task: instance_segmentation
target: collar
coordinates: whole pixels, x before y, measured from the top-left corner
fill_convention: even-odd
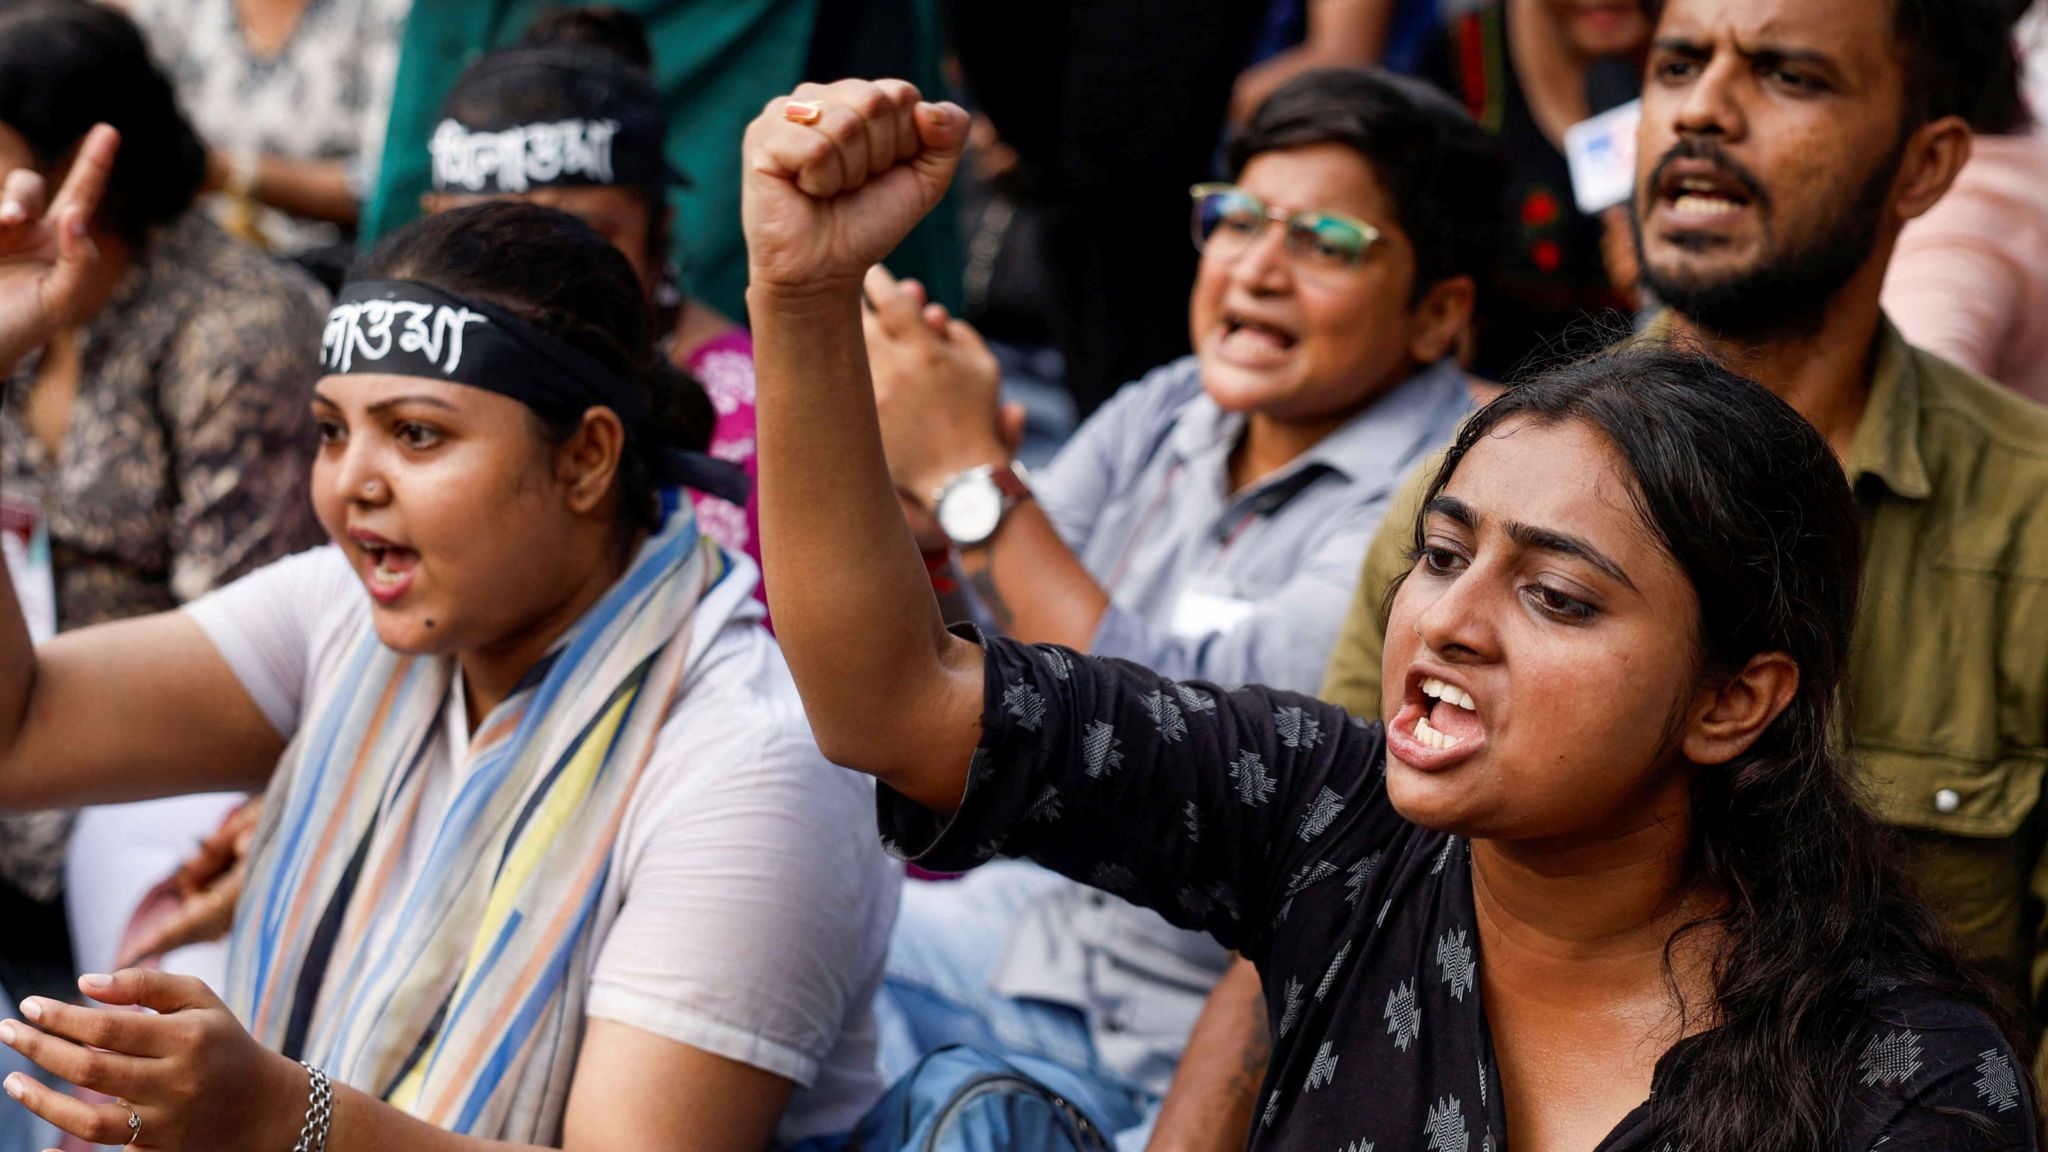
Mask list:
[[[1923,385],[1920,356],[1886,317],[1877,334],[1877,351],[1864,412],[1851,444],[1845,467],[1853,487],[1866,476],[1874,477],[1899,497],[1911,500],[1927,499],[1933,488],[1920,447]]]
[[[1416,372],[1277,471],[1236,494],[1232,502],[1272,494],[1282,503],[1322,473],[1334,473],[1354,484],[1379,484],[1392,491],[1426,452],[1440,444],[1471,405],[1463,372],[1448,358]],[[1168,441],[1169,450],[1183,462],[1213,458],[1226,476],[1228,456],[1240,439],[1246,424],[1245,414],[1222,410],[1205,391],[1199,391],[1175,419]]]
[[[1845,462],[1845,470],[1853,488],[1866,476],[1874,477],[1900,498],[1915,500],[1928,498],[1933,488],[1919,445],[1923,387],[1921,357],[1887,318],[1882,318],[1876,338],[1876,351],[1865,408]],[[1636,340],[1670,340],[1673,328],[1672,313],[1666,307],[1651,317]]]

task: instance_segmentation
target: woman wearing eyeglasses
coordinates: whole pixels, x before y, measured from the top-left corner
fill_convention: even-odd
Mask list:
[[[1449,435],[1470,406],[1463,376],[1451,360],[1496,246],[1503,171],[1492,140],[1454,104],[1425,87],[1375,72],[1330,70],[1302,76],[1269,98],[1231,148],[1232,181],[1193,189],[1194,242],[1203,250],[1189,311],[1193,355],[1160,367],[1114,396],[1037,478],[1014,468],[997,410],[998,365],[972,328],[924,307],[920,290],[877,269],[867,280],[867,336],[890,471],[914,518],[930,517],[949,540],[985,620],[1011,637],[1131,660],[1171,676],[1312,690],[1319,682],[1370,536],[1400,478]],[[1230,959],[1213,941],[1021,861],[982,869],[956,884],[908,886],[891,955],[884,1072],[899,1073],[921,1050],[962,1038],[1064,1063],[1100,1085],[1099,1122],[1131,1143],[1157,1111],[1208,992]]]

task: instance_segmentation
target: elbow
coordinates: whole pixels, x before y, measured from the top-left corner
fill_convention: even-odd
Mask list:
[[[814,723],[813,730],[819,753],[834,766],[880,778],[886,773],[875,763],[874,742],[849,733],[838,732]]]

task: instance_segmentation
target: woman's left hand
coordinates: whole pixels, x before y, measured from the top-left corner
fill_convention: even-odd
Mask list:
[[[78,982],[86,996],[115,1009],[80,1007],[34,996],[21,1003],[22,1020],[0,1021],[0,1039],[44,1070],[75,1085],[118,1098],[114,1103],[89,1103],[17,1073],[4,1081],[8,1094],[56,1127],[92,1143],[203,1152],[269,1152],[294,1146],[304,1116],[309,1092],[308,1074],[295,1062],[270,1050],[253,1038],[202,980],[153,970],[125,969],[108,976],[87,975]],[[131,1132],[131,1116],[141,1124]]]

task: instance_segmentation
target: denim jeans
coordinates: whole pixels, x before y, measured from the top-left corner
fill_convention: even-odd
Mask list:
[[[877,1008],[881,1069],[887,1083],[901,1079],[923,1054],[946,1044],[967,1044],[1004,1057],[1023,1056],[1053,1062],[1086,1082],[1091,1097],[1075,1101],[1102,1130],[1113,1135],[1121,1152],[1143,1152],[1158,1112],[1161,1099],[1111,1078],[1101,1065],[1083,1013],[1067,1005],[1001,996],[990,990],[990,980],[1018,915],[1033,901],[1066,881],[1035,867],[998,860],[957,881],[906,881]]]
[[[0,1097],[0,1152],[31,1152],[55,1146],[62,1136],[57,1130],[11,1098]],[[11,1049],[0,1046],[0,1080],[17,1071],[42,1080],[49,1080],[35,1066]],[[18,1018],[18,1004],[4,986],[0,986],[0,1014],[8,1018]]]

